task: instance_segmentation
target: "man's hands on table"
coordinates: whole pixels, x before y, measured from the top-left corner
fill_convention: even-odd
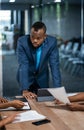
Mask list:
[[[24,90],[22,96],[23,94],[23,98],[24,97],[27,99],[36,99],[37,95],[27,90]]]

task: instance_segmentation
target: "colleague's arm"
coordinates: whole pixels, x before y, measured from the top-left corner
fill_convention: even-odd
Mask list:
[[[82,93],[79,93],[73,96],[69,96],[68,99],[69,97],[70,102],[83,101],[84,101],[84,92],[80,92]]]
[[[84,111],[84,105],[82,105],[78,103],[72,103],[67,105],[70,110],[75,111]]]
[[[71,102],[84,101],[84,92],[80,92],[82,93],[79,93],[73,96],[70,96],[68,97],[70,101]],[[76,111],[80,110],[78,111],[84,111],[84,105],[79,103],[72,103],[67,105],[70,109],[71,110]]]
[[[17,100],[12,100],[14,101],[8,101],[10,102],[0,104],[0,109],[4,109],[9,107],[13,107],[17,109],[18,109],[22,108],[25,104],[21,101]]]
[[[11,123],[15,118],[16,116],[16,114],[14,114],[10,116],[5,118],[0,121],[0,128],[7,124]]]
[[[70,101],[71,102],[84,101],[84,92],[80,92],[82,93],[79,93],[73,96],[70,96],[68,97]],[[63,102],[60,102],[60,101],[56,99],[55,102],[57,104],[61,104]]]
[[[0,97],[0,103],[4,103],[9,101],[8,100],[2,97]]]

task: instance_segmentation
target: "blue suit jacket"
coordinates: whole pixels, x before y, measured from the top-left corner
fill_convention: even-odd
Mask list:
[[[32,83],[33,83],[35,79],[41,88],[45,88],[49,87],[49,69],[48,65],[50,65],[51,71],[53,82],[53,87],[60,87],[61,85],[61,79],[59,67],[59,55],[58,51],[56,38],[55,38],[51,36],[47,36],[43,44],[41,56],[41,59],[38,71],[36,73],[35,62],[35,54],[36,50],[32,45],[32,44],[30,40],[30,36],[28,35],[24,35],[26,36],[23,36],[18,39],[17,50],[17,54],[19,66],[17,77],[20,84],[21,90],[27,90]]]

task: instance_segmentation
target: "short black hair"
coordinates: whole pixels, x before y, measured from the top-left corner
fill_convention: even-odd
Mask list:
[[[43,22],[37,21],[39,22],[35,22],[32,26],[33,29],[34,27],[35,31],[39,31],[38,30],[43,28],[45,33],[46,31],[46,26]]]

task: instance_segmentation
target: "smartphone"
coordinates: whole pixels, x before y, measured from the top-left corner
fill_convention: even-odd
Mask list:
[[[50,123],[51,121],[48,119],[42,119],[44,120],[35,121],[37,122],[32,122],[32,124],[37,125],[41,125],[46,123]]]

